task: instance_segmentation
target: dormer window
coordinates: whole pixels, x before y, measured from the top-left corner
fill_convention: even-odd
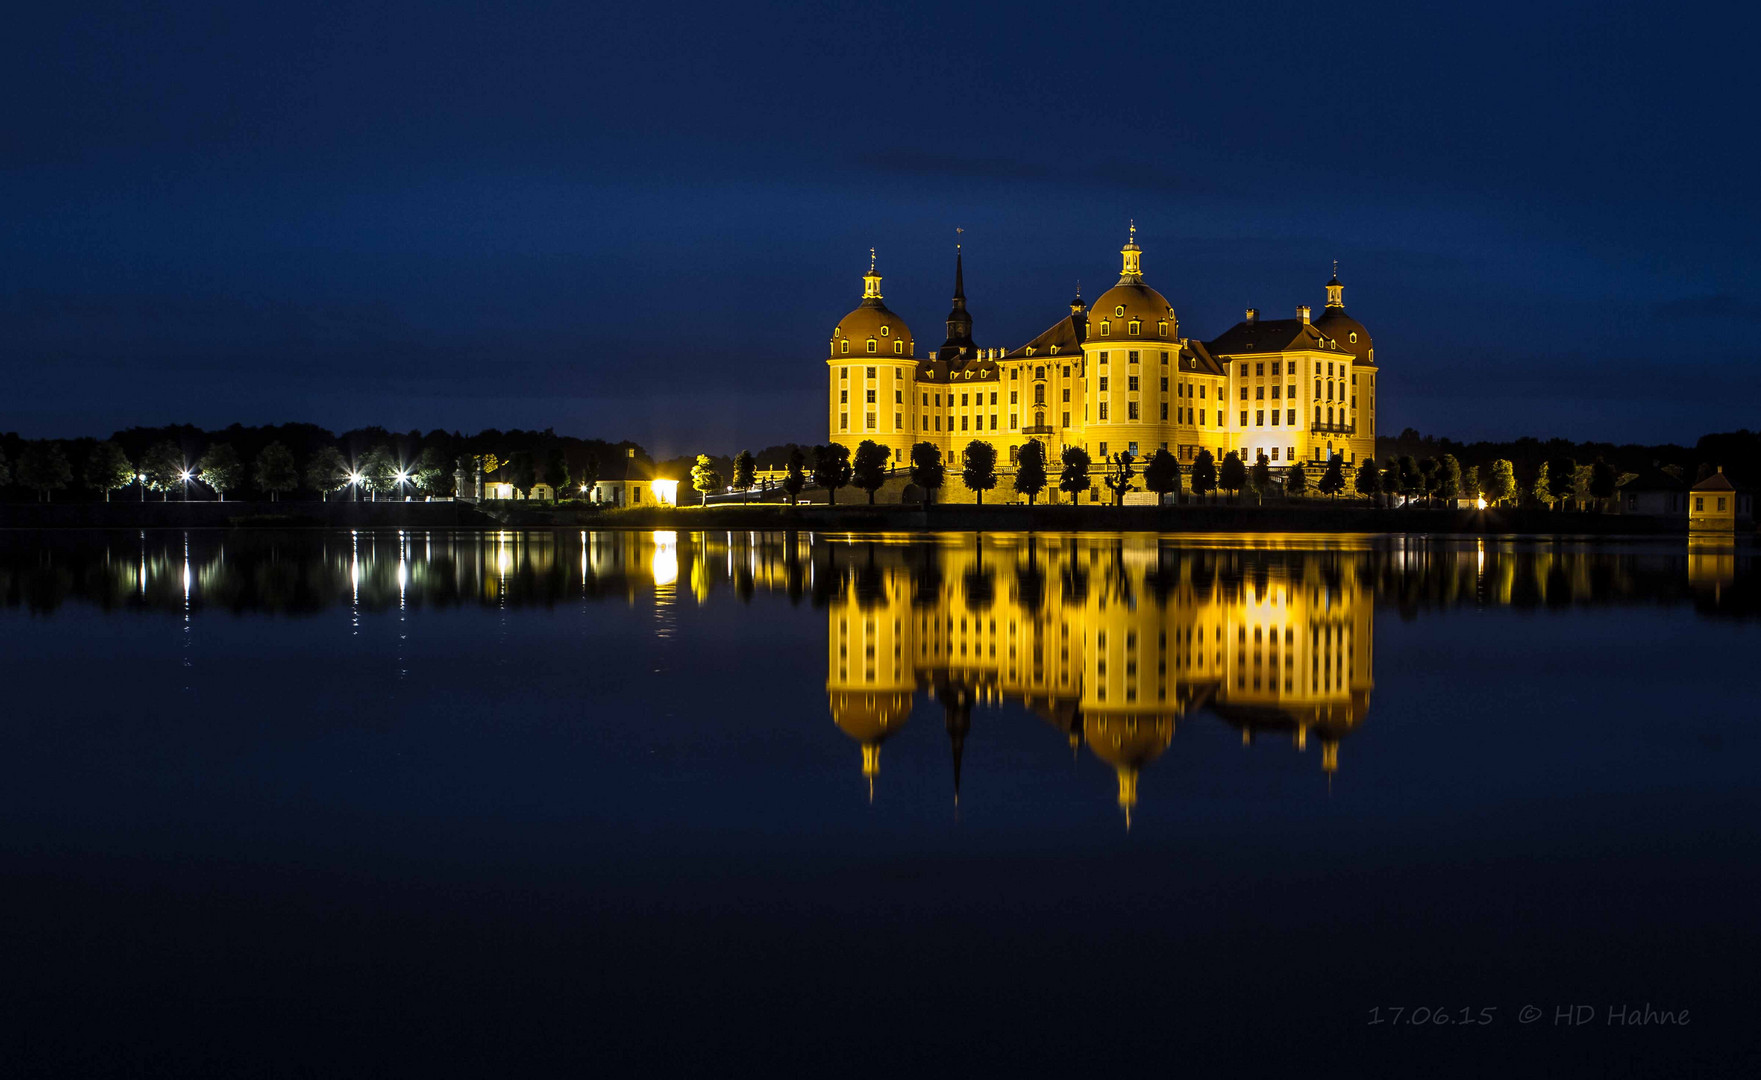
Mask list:
[[[1351,332],[1349,335],[1349,341],[1354,344],[1357,343],[1358,337],[1357,332]]]
[[[903,341],[895,341],[894,343],[896,355],[903,355]]]
[[[872,354],[877,352],[877,343],[873,338],[867,340],[867,352]]]
[[[884,325],[879,329],[880,336],[885,337],[889,336],[891,327]]]
[[[1119,317],[1123,318],[1125,314],[1125,309],[1122,304],[1115,307],[1115,317]]]
[[[1100,327],[1101,335],[1102,337],[1110,336],[1110,322],[1103,320]]]
[[[1166,337],[1168,333],[1168,325],[1166,321],[1162,321],[1158,323],[1158,336]]]
[[[849,342],[847,339],[840,342],[840,352],[848,354],[849,349]]]
[[[1059,352],[1059,346],[1053,344],[1049,349],[1050,354],[1055,355]]]
[[[1137,336],[1141,334],[1141,322],[1138,320],[1132,320],[1128,325],[1128,333],[1133,336]]]

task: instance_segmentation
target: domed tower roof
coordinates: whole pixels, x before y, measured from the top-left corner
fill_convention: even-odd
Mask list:
[[[1114,767],[1118,781],[1118,805],[1125,811],[1127,827],[1130,823],[1130,814],[1137,802],[1137,778],[1141,767],[1158,757],[1170,745],[1174,730],[1173,716],[1150,714],[1112,714],[1088,712],[1083,715],[1083,741],[1095,755]]]
[[[872,248],[869,272],[863,276],[864,288],[861,304],[841,319],[834,330],[829,347],[831,357],[867,355],[910,357],[914,355],[914,341],[906,322],[885,306],[880,290],[881,276],[876,272]]]
[[[1333,277],[1327,284],[1327,303],[1320,317],[1314,321],[1316,328],[1335,340],[1343,350],[1351,353],[1356,361],[1363,363],[1375,363],[1372,354],[1373,342],[1367,329],[1359,322],[1347,314],[1343,302],[1343,286],[1339,279],[1335,261]]]
[[[1178,323],[1173,307],[1162,294],[1143,283],[1141,267],[1141,250],[1135,242],[1135,226],[1133,222],[1127,244],[1121,249],[1122,272],[1118,283],[1095,300],[1088,310],[1089,340],[1118,339],[1168,342],[1178,340]]]
[[[902,727],[909,718],[912,708],[912,695],[906,692],[876,693],[861,691],[838,691],[831,693],[829,703],[834,723],[847,735],[862,744],[863,764],[862,773],[869,781],[869,796],[872,801],[874,790],[874,779],[879,773],[879,745]]]

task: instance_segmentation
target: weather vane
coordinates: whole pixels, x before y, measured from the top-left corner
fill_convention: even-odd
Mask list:
[[[872,246],[870,250],[871,258],[870,273],[871,275],[875,272],[876,254],[876,249]]]
[[[958,238],[964,231],[964,227],[956,227],[957,239],[957,250],[962,246]]]
[[[1336,280],[1337,274],[1338,260],[1334,258],[1333,263],[1333,276]]]

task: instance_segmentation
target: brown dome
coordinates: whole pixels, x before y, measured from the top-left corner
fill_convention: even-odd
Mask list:
[[[1370,357],[1373,342],[1368,331],[1360,322],[1346,314],[1343,308],[1328,307],[1315,321],[1316,328],[1337,342],[1341,349],[1352,354],[1358,363],[1373,363]]]
[[[1172,716],[1148,714],[1103,714],[1090,712],[1083,715],[1084,741],[1096,756],[1117,768],[1135,768],[1154,760],[1170,745],[1174,729]]]
[[[910,357],[915,353],[911,332],[902,319],[880,302],[866,302],[848,314],[836,325],[830,346],[833,357],[864,355]],[[867,343],[872,339],[875,343],[875,350],[870,354]],[[847,354],[840,343],[848,340],[849,345]]]
[[[1137,283],[1126,283],[1114,286],[1094,301],[1088,312],[1088,344],[1104,343],[1114,339],[1170,342],[1177,338],[1178,327],[1173,308],[1162,294],[1149,286]],[[1139,323],[1138,333],[1129,332],[1133,320]]]
[[[877,743],[893,734],[904,725],[912,710],[912,695],[906,692],[876,693],[861,691],[839,691],[831,694],[829,703],[834,722],[846,735],[863,743]]]

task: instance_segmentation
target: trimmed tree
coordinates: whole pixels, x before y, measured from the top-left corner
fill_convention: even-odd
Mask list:
[[[1380,487],[1380,476],[1376,463],[1373,458],[1367,458],[1359,465],[1354,478],[1354,487],[1357,493],[1369,499],[1374,502]]]
[[[747,494],[756,482],[756,459],[749,450],[742,450],[734,457],[732,465],[732,487]]]
[[[706,507],[708,494],[722,487],[723,481],[718,471],[714,467],[708,454],[698,454],[690,473],[692,487],[700,493],[700,507]]]
[[[178,445],[167,440],[155,444],[148,448],[140,464],[140,472],[147,477],[147,486],[162,493],[162,500],[168,499],[169,493],[181,480],[184,462],[183,453]]]
[[[1317,490],[1331,498],[1337,496],[1345,487],[1346,482],[1343,471],[1344,464],[1342,455],[1336,453],[1329,458],[1326,468],[1317,484]]]
[[[1431,458],[1426,458],[1419,462],[1419,469],[1422,487],[1426,500],[1427,507],[1431,507],[1433,496],[1437,493],[1438,475],[1438,464],[1436,460]]]
[[[1417,462],[1409,455],[1403,455],[1398,460],[1398,483],[1401,494],[1409,500],[1424,493],[1425,479]]]
[[[373,500],[377,501],[378,494],[391,491],[396,482],[397,463],[389,448],[383,445],[377,445],[368,450],[359,463],[358,471]],[[514,487],[520,490],[522,477],[517,475],[517,466],[512,482]],[[526,455],[528,471],[536,474],[530,463],[530,455]],[[528,479],[524,489],[528,490],[532,479]]]
[[[1481,482],[1482,493],[1492,505],[1498,505],[1516,495],[1517,487],[1513,463],[1506,459],[1496,459],[1483,471]]]
[[[1214,459],[1209,449],[1201,449],[1196,456],[1190,471],[1190,480],[1193,493],[1202,499],[1214,493],[1217,487],[1217,473]]]
[[[997,452],[990,443],[980,440],[971,440],[962,453],[962,478],[967,487],[975,493],[977,505],[982,505],[983,493],[996,487],[998,480],[996,470]]]
[[[1218,486],[1231,493],[1232,500],[1237,499],[1240,491],[1246,486],[1247,480],[1246,468],[1236,452],[1230,451],[1225,454],[1219,470]]]
[[[828,503],[835,505],[835,492],[851,482],[851,469],[848,448],[838,443],[814,447],[813,481],[828,492]]]
[[[807,482],[804,469],[805,463],[805,456],[799,447],[791,447],[787,457],[785,478],[782,485],[791,506],[796,505],[800,494]]]
[[[452,469],[448,457],[439,446],[432,445],[421,451],[414,469],[414,479],[418,487],[429,496],[440,496],[450,490]]]
[[[1382,492],[1387,497],[1388,503],[1392,507],[1393,499],[1400,491],[1400,476],[1397,462],[1391,459],[1382,472],[1381,483]]]
[[[1461,493],[1462,487],[1462,471],[1459,461],[1454,455],[1445,453],[1439,458],[1435,482],[1436,493],[1444,501],[1446,506],[1451,506]]]
[[[1576,493],[1576,462],[1568,457],[1551,458],[1546,464],[1546,488],[1551,499],[1555,502],[1573,497]]]
[[[229,443],[217,443],[208,447],[197,463],[197,471],[201,481],[217,492],[220,501],[224,502],[226,490],[237,490],[244,477],[244,464],[236,451]]]
[[[945,483],[945,468],[940,449],[931,442],[923,441],[913,445],[910,456],[909,475],[912,482],[924,491],[926,503],[933,503],[935,494]]]
[[[20,484],[38,493],[40,501],[52,501],[52,491],[66,488],[73,477],[72,467],[58,441],[43,440],[29,443],[21,453],[16,472]]]
[[[339,450],[333,446],[324,446],[318,450],[308,464],[306,472],[306,480],[308,487],[319,492],[322,499],[327,500],[329,494],[341,490],[349,484],[350,472],[347,462]]]
[[[1092,463],[1089,455],[1081,446],[1066,446],[1061,455],[1061,470],[1059,484],[1059,490],[1071,496],[1072,502],[1076,501],[1082,492],[1090,488],[1089,471]]]
[[[885,447],[871,440],[863,440],[858,446],[851,465],[851,485],[867,493],[869,505],[874,505],[875,494],[887,479],[890,451]]]
[[[1307,469],[1303,462],[1298,461],[1289,466],[1285,471],[1284,484],[1286,495],[1299,497],[1304,495],[1309,488],[1309,477]]]
[[[1013,482],[1014,491],[1027,497],[1030,506],[1034,505],[1036,498],[1044,489],[1048,482],[1044,444],[1036,439],[1029,439],[1020,449],[1017,457],[1016,470]]]
[[[135,480],[134,468],[121,447],[112,441],[107,440],[97,444],[86,459],[83,478],[85,485],[90,489],[102,491],[106,502],[110,501],[111,492],[127,485]]]
[[[1136,477],[1136,471],[1133,466],[1134,456],[1127,451],[1113,453],[1109,460],[1109,467],[1104,477],[1104,482],[1112,493],[1115,507],[1122,505],[1124,494],[1131,489],[1131,481]]]
[[[1271,485],[1271,475],[1270,462],[1268,457],[1263,451],[1258,453],[1254,464],[1251,468],[1249,477],[1251,486],[1258,500],[1262,503],[1264,495]]]
[[[1467,466],[1461,470],[1461,493],[1463,497],[1473,501],[1481,495],[1479,477],[1479,470],[1477,466]]]
[[[1165,448],[1159,448],[1150,458],[1143,471],[1143,479],[1145,488],[1158,494],[1159,500],[1165,500],[1168,495],[1178,493],[1180,489],[1180,473],[1177,459]]]
[[[571,477],[564,448],[560,443],[554,443],[546,451],[544,470],[544,482],[552,488],[554,498],[560,501],[566,488],[570,485]]]
[[[293,491],[298,486],[298,471],[293,454],[283,443],[276,441],[269,444],[258,454],[253,472],[253,479],[259,489],[269,493],[272,501],[278,501],[280,494]]]
[[[1589,494],[1598,501],[1599,508],[1606,512],[1608,500],[1614,496],[1618,481],[1616,469],[1599,456],[1592,465],[1589,486]]]

